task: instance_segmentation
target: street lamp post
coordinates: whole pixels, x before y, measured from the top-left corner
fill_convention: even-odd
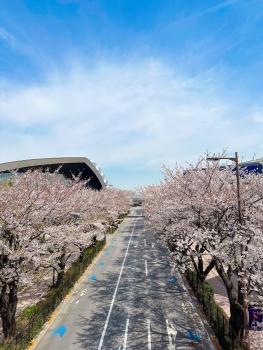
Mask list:
[[[237,187],[237,201],[238,215],[239,223],[242,224],[242,214],[241,205],[240,186],[239,165],[238,152],[235,152],[235,157],[207,157],[208,162],[209,161],[230,160],[234,162],[235,162],[236,167],[235,171],[236,175]],[[243,298],[244,326],[244,339],[247,344],[249,349],[248,328],[248,310],[247,293],[245,285],[244,286]]]
[[[239,222],[242,223],[242,217],[241,206],[240,187],[239,167],[239,165],[238,152],[235,152],[235,157],[208,157],[207,160],[215,161],[224,160],[230,160],[234,162],[235,162],[236,166],[235,173],[236,171],[237,189],[237,198],[238,210],[238,214]]]

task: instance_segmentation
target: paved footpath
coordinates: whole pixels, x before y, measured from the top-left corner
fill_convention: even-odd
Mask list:
[[[144,219],[141,215],[142,211],[140,207],[135,207],[121,225],[106,248],[86,274],[84,278],[74,291],[72,298],[66,301],[55,319],[43,333],[36,347],[37,350],[75,350],[79,349],[98,350],[123,350],[127,349],[148,350],[202,349],[207,350],[214,349],[207,332],[191,298],[184,286],[180,276],[171,265],[166,248],[150,233],[144,230]]]

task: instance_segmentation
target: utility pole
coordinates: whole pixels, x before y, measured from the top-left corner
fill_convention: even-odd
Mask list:
[[[242,217],[241,199],[240,190],[240,180],[239,167],[239,163],[238,152],[235,152],[235,157],[207,157],[208,162],[209,161],[230,160],[234,162],[235,164],[236,181],[237,185],[237,199],[238,219],[241,226],[243,220]],[[249,339],[248,334],[249,336],[248,323],[249,323],[248,316],[248,310],[247,291],[246,286],[244,281],[243,302],[244,332],[244,338],[243,336],[244,341],[248,347],[249,350],[250,348]]]

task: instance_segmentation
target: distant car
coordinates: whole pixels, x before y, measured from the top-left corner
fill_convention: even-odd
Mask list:
[[[142,204],[142,199],[140,198],[135,198],[134,197],[132,206],[141,206]]]

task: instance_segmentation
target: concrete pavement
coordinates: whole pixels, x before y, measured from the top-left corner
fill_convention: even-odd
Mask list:
[[[79,349],[98,350],[120,350],[131,349],[146,350],[202,349],[207,350],[214,349],[207,332],[190,296],[184,286],[180,276],[169,261],[167,249],[156,239],[154,235],[144,230],[144,219],[141,215],[142,211],[140,207],[135,207],[124,221],[106,249],[88,272],[69,300],[63,307],[54,321],[43,334],[36,347],[37,350],[75,350]]]

